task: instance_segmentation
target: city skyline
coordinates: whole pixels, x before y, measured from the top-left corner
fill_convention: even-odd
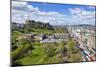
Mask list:
[[[82,5],[68,4],[60,4],[54,3],[38,2],[24,2],[16,1],[12,1],[12,11],[11,9],[12,15],[12,22],[23,23],[25,23],[25,20],[31,19],[30,20],[40,21],[46,23],[50,23],[52,25],[69,25],[82,24],[86,24],[95,25],[95,8],[96,10],[95,6],[86,5]]]

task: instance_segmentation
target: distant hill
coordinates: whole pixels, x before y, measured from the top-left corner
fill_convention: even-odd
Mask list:
[[[12,31],[22,31],[20,30],[24,29],[25,25],[26,24],[20,23],[13,22],[12,21],[11,26]]]
[[[83,24],[77,24],[75,25],[56,25],[53,27],[69,27],[67,26],[76,27],[95,27],[95,25]]]
[[[75,25],[69,25],[72,26],[95,26],[95,25],[83,24],[79,24]]]
[[[12,31],[18,31],[16,30],[21,31],[25,29],[30,30],[34,28],[35,29],[44,29],[53,30],[53,26],[48,23],[38,22],[37,22],[33,20],[30,20],[26,21],[25,25],[24,23],[20,23],[12,22],[11,25]]]
[[[26,25],[28,25],[35,28],[43,28],[41,29],[45,28],[50,29],[48,30],[53,29],[53,26],[48,23],[38,22],[40,21],[37,22],[33,20],[28,20],[27,22],[26,20]]]

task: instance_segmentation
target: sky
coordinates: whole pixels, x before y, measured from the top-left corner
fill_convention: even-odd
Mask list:
[[[54,3],[38,2],[34,2],[28,1],[24,2],[20,1],[12,1],[12,7],[11,11],[12,15],[11,13],[12,17],[12,22],[21,23],[25,23],[25,20],[31,20],[40,21],[44,23],[50,23],[52,25],[69,25],[82,24],[86,24],[95,25],[95,8],[96,10],[95,6],[86,5],[82,5],[68,4],[62,4]]]

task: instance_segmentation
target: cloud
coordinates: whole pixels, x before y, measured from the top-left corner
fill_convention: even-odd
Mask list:
[[[95,6],[89,6],[89,9],[95,9]]]
[[[24,20],[30,19],[31,20],[40,21],[45,23],[49,23],[48,22],[53,25],[56,25],[54,24],[58,25],[63,24],[60,22],[64,21],[64,20],[66,16],[67,15],[60,14],[59,12],[53,11],[46,12],[44,11],[40,11],[38,7],[34,7],[31,5],[30,5],[26,2],[12,2],[13,5],[11,6],[13,7],[12,10],[12,21],[15,22],[19,23],[23,23],[26,21]]]
[[[28,11],[35,12],[39,11],[39,8],[38,7],[34,7],[31,5],[30,5],[26,2],[13,1],[12,2],[12,9],[15,10],[13,9],[17,10]]]
[[[12,10],[12,22],[23,23],[24,23],[26,18],[26,13],[28,12],[16,10]]]
[[[27,10],[27,2],[24,2],[12,1],[12,9],[23,10]]]
[[[38,7],[34,7],[30,5],[27,6],[28,10],[29,11],[34,12],[38,12],[39,10],[39,8]]]
[[[31,20],[40,21],[45,23],[49,23],[53,25],[60,25],[75,24],[95,24],[95,11],[87,11],[83,8],[70,8],[66,11],[69,11],[69,14],[63,14],[59,12],[55,11],[51,11],[45,12],[47,11],[42,11],[38,10],[41,9],[39,7],[35,7],[31,5],[26,2],[20,2],[12,1],[12,22],[23,23],[25,23],[25,20],[30,19]]]
[[[26,2],[24,2],[12,1],[12,11],[11,9],[12,15],[12,22],[23,23],[25,23],[25,20],[27,20],[29,14],[31,13],[31,14],[39,11],[38,7],[34,7],[31,5],[30,5]]]
[[[53,12],[43,12],[39,11],[38,14],[44,16],[51,16],[60,15],[60,13],[52,11]]]
[[[77,14],[82,12],[82,9],[78,8],[69,8],[68,11],[70,11],[71,14]]]
[[[12,1],[12,6],[15,7],[20,7],[27,6],[27,2],[24,2]]]
[[[95,11],[86,11],[85,9],[81,8],[71,8],[67,10],[70,11],[70,12],[72,16],[73,21],[74,19],[74,22],[77,22],[79,24],[95,24]],[[76,20],[75,21],[75,19],[76,19]]]

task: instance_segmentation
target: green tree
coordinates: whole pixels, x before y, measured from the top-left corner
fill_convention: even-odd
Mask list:
[[[68,50],[72,53],[76,50],[75,45],[76,45],[74,41],[70,40],[69,42],[68,40],[67,46]]]
[[[17,43],[21,46],[19,47],[14,51],[11,52],[12,60],[14,62],[20,58],[24,56],[27,52],[28,50],[32,49],[32,43],[30,41],[26,40],[22,40]],[[14,63],[14,64],[15,64],[16,63]]]

